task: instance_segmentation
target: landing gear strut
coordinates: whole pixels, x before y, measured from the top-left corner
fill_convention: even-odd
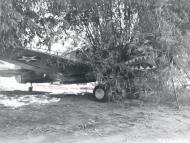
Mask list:
[[[29,92],[32,92],[33,91],[33,87],[31,82],[30,84],[31,84],[29,88],[28,89]]]
[[[107,99],[107,94],[106,90],[105,85],[100,84],[98,85],[94,88],[93,93],[94,98],[98,101],[106,101]]]

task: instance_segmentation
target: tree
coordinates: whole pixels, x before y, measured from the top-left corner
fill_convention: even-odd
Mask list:
[[[163,1],[163,3],[159,10],[158,9],[157,14],[159,19],[160,39],[159,39],[161,55],[159,58],[160,64],[161,66],[166,65],[164,70],[161,70],[161,74],[164,79],[163,82],[165,89],[166,89],[171,86],[173,90],[172,81],[175,85],[184,84],[187,79],[189,76],[188,70],[189,70],[189,38],[189,32],[190,28],[189,26],[190,16],[189,18],[190,11],[189,4],[188,0],[169,0],[167,1]]]
[[[129,84],[134,77],[134,72],[138,66],[137,70],[141,68],[143,63],[151,53],[151,46],[144,44],[145,39],[139,28],[139,8],[144,9],[147,7],[149,2],[129,1],[119,0],[121,1],[111,0],[107,1],[105,0],[85,1],[79,0],[61,1],[57,0],[51,1],[46,0],[42,1],[23,0],[11,0],[7,1],[8,5],[4,4],[3,3],[2,8],[10,9],[9,11],[1,14],[1,19],[3,19],[1,29],[3,29],[1,33],[4,40],[1,41],[2,47],[10,46],[15,47],[24,47],[32,43],[36,36],[39,40],[37,46],[44,44],[48,46],[50,51],[52,39],[61,38],[63,33],[69,35],[67,32],[69,30],[75,33],[76,38],[82,37],[85,41],[83,51],[79,53],[87,59],[97,74],[97,78],[99,82],[109,84],[112,88],[113,91],[119,91],[126,86],[120,88],[120,84],[114,85],[118,83],[125,83],[130,80]],[[9,16],[13,13],[18,15],[14,17]],[[9,39],[11,33],[14,33],[12,39]],[[10,20],[13,24],[8,26]],[[59,32],[61,27],[63,32]],[[153,61],[154,60],[150,60],[152,65]],[[45,14],[49,16],[44,16]]]
[[[0,43],[1,47],[30,47],[34,46],[39,48],[46,44],[47,50],[51,50],[51,44],[59,40],[65,41],[69,38],[73,40],[72,48],[78,45],[82,46],[77,56],[86,59],[87,63],[91,65],[97,75],[98,82],[109,85],[110,95],[118,95],[126,87],[133,91],[139,85],[135,85],[135,80],[144,77],[149,77],[152,70],[156,71],[151,77],[160,76],[172,63],[181,69],[184,64],[180,64],[184,52],[189,53],[188,27],[189,23],[189,7],[188,0],[159,0],[99,0],[44,0],[40,1],[36,0],[1,0],[0,6],[3,11],[0,11],[1,24],[0,29],[1,38]],[[36,45],[32,45],[35,41]],[[118,98],[123,97],[119,95]]]

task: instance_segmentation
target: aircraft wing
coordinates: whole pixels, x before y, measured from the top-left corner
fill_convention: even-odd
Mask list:
[[[19,66],[23,69],[35,71],[45,73],[63,73],[69,75],[78,75],[83,74],[89,72],[90,68],[89,66],[83,63],[66,59],[65,59],[62,57],[54,55],[51,55],[44,53],[32,50],[21,48],[1,48],[0,51],[0,60],[15,64],[15,65]]]

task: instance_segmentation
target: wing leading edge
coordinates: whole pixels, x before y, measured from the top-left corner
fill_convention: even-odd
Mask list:
[[[25,73],[32,78],[32,76],[35,77],[40,74],[40,77],[44,75],[48,76],[51,80],[55,80],[55,81],[59,80],[62,83],[79,83],[90,82],[95,81],[95,77],[91,67],[88,65],[82,62],[69,60],[59,56],[49,54],[31,50],[22,48],[9,48],[3,49],[4,48],[0,49],[0,60],[2,60],[16,65],[22,67],[20,68],[25,70],[21,71],[23,70],[7,71],[1,71],[0,74],[5,76],[7,72],[7,76],[12,75],[16,75],[20,74]]]

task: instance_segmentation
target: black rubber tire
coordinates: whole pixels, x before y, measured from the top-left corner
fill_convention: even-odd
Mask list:
[[[102,102],[104,102],[108,100],[106,89],[104,85],[100,84],[96,86],[93,91],[93,95],[95,99],[96,100]],[[97,97],[96,93],[98,89],[102,90],[104,93],[105,94],[101,97]]]

